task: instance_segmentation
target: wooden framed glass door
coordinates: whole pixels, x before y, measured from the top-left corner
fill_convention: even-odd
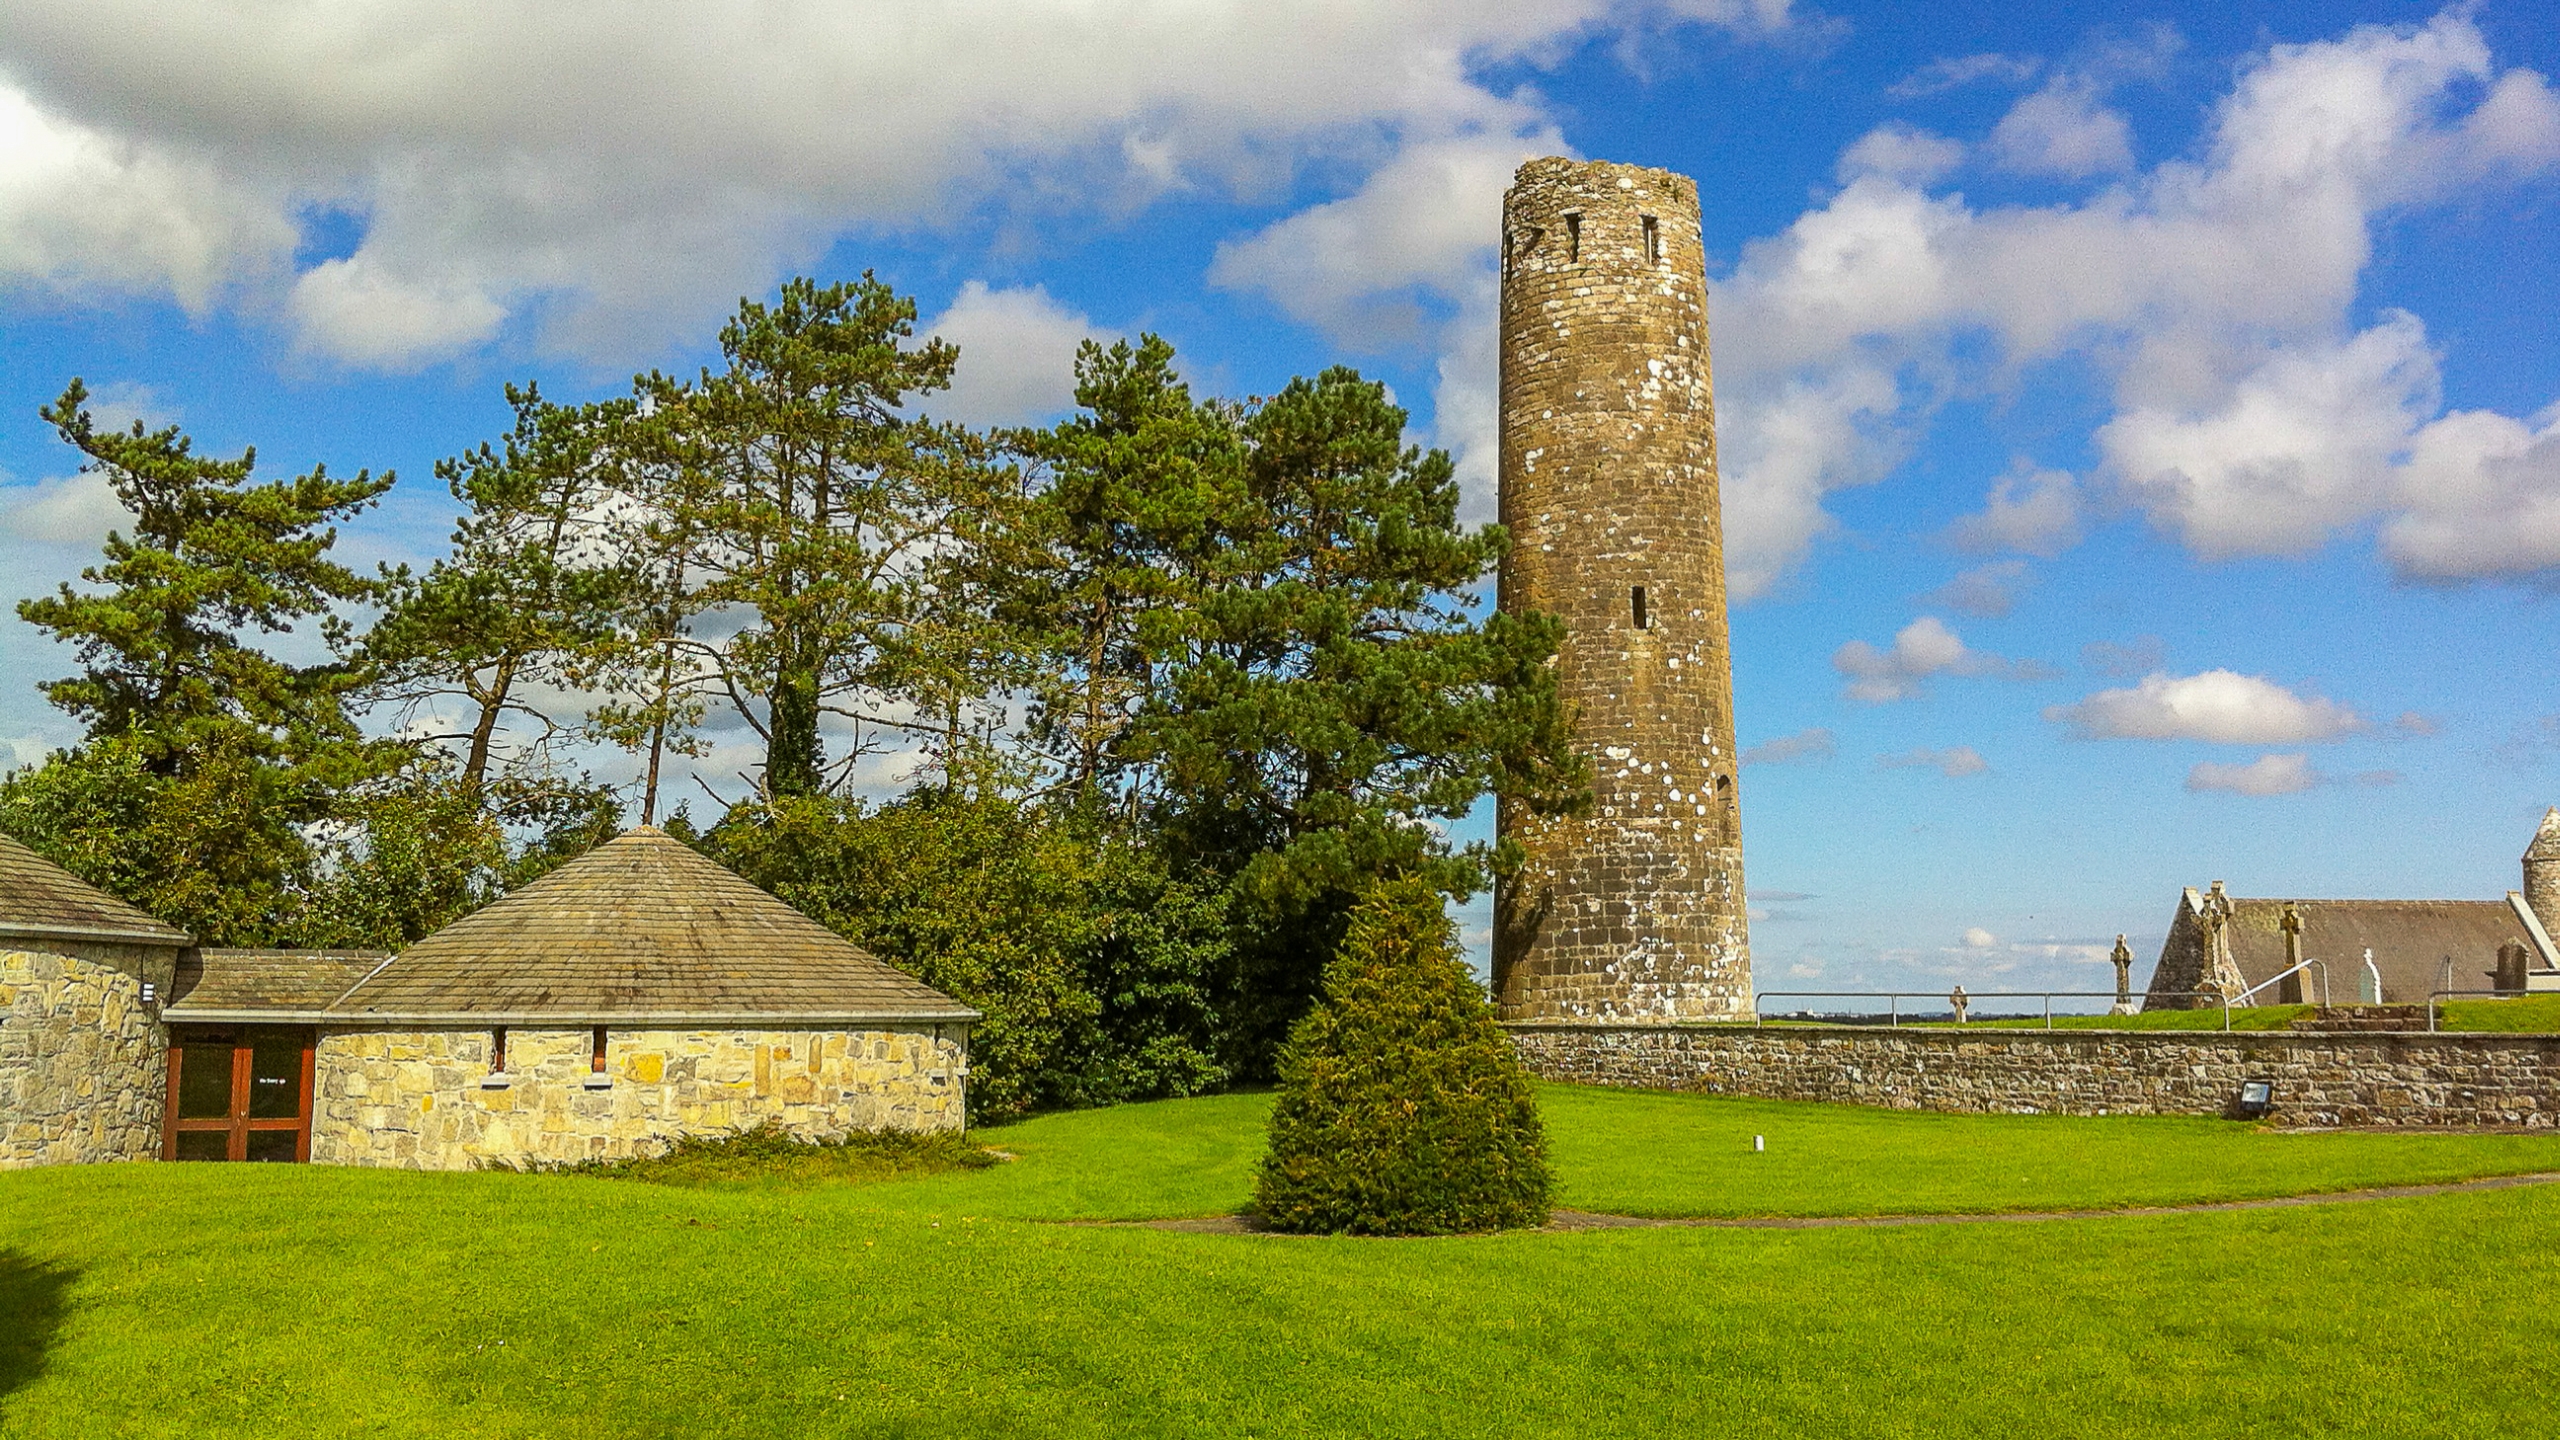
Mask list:
[[[309,1030],[179,1030],[171,1039],[163,1158],[171,1160],[307,1162],[313,1094],[314,1036]]]

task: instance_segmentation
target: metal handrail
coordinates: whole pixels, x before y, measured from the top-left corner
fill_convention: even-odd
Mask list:
[[[2430,992],[2427,1002],[2429,1033],[2438,1033],[2438,1000],[2445,998],[2464,996],[2498,998],[2517,998],[2526,993],[2512,990],[2486,989],[2438,989]]]
[[[1754,996],[1754,1027],[1765,1025],[1765,1016],[1760,1013],[1760,1003],[1767,998],[1834,998],[1885,999],[1889,1000],[1889,1028],[1899,1028],[1899,999],[1909,997],[1948,1001],[1951,997],[1944,992],[1876,991],[1780,991],[1757,991]],[[2039,998],[2043,1001],[2045,1029],[2052,1029],[2052,1001],[2056,998],[2096,998],[2114,1001],[2124,998],[2113,990],[2104,992],[2069,992],[2039,991],[1967,993],[1967,1002],[1986,999]],[[2143,999],[2212,998],[2222,1002],[2224,1031],[2231,1030],[2231,998],[2219,991],[2147,992]]]
[[[2250,996],[2298,972],[2315,966],[2319,967],[2320,997],[2319,1004],[2324,1007],[2330,1005],[2330,989],[2325,962],[2317,957],[2306,959],[2233,997],[2233,1003],[2244,1001]]]

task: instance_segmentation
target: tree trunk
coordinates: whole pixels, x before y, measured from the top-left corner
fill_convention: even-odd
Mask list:
[[[797,643],[786,646],[786,657],[779,667],[770,700],[770,727],[765,782],[769,797],[812,795],[818,791],[822,757],[819,730],[820,709],[817,666],[814,655],[802,653],[809,648]]]
[[[493,745],[493,738],[511,691],[517,658],[512,655],[498,662],[492,682],[486,694],[480,697],[481,713],[473,729],[465,766],[466,789],[475,794],[482,791]]]

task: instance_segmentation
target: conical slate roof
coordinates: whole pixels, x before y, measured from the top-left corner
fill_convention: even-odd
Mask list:
[[[174,946],[192,945],[192,936],[84,882],[7,835],[0,835],[0,936],[47,937]]]
[[[2560,806],[2547,810],[2534,838],[2522,858],[2527,861],[2560,860]]]
[[[653,1021],[657,1023],[839,1019],[974,1020],[976,1013],[837,936],[773,896],[651,826],[627,833],[408,947],[354,986],[329,1009],[329,1016],[356,1020],[480,1018],[496,1023]]]

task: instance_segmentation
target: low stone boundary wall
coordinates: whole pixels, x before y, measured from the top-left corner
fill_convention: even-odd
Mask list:
[[[1554,1081],[1771,1099],[1809,1100],[1967,1113],[2236,1115],[2244,1082],[2271,1083],[2274,1123],[2302,1126],[2516,1126],[2548,1128],[2560,1125],[2560,1035],[1936,1029],[1843,1026],[1516,1024],[1506,1026],[1531,1073]]]

